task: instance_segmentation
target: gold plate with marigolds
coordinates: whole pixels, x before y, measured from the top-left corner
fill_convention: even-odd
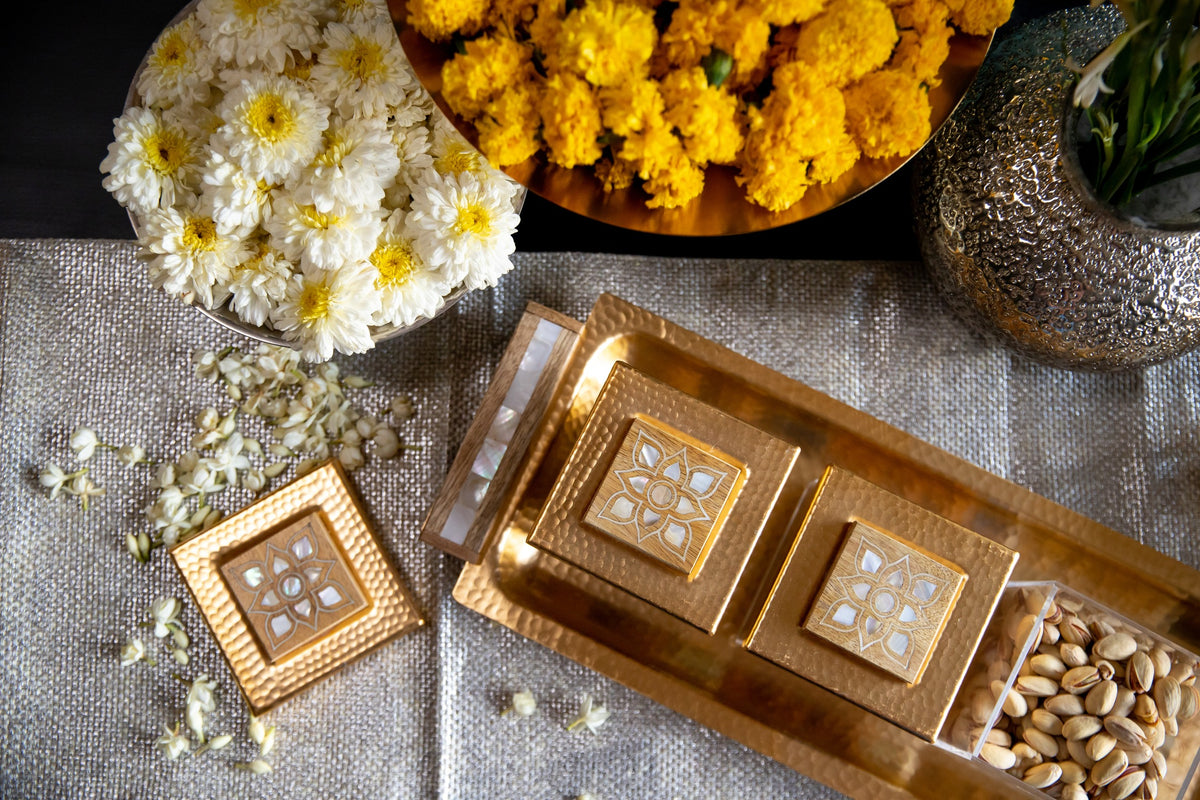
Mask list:
[[[712,41],[688,41],[676,19],[690,14],[702,29],[706,13],[696,1],[668,4],[644,0],[599,0],[567,5],[548,21],[560,4],[533,2],[436,4],[431,0],[389,0],[389,9],[415,73],[459,131],[507,173],[544,199],[590,218],[631,230],[672,235],[711,236],[759,232],[815,216],[862,194],[901,168],[949,117],[970,86],[990,46],[993,29],[1007,19],[1012,2],[997,0],[883,2],[879,0],[818,0],[808,3],[750,0],[727,4],[740,16]],[[844,66],[863,49],[867,18],[875,19],[879,38],[872,61]],[[751,69],[721,51],[722,35],[736,39],[725,45],[736,53],[757,51],[759,60]],[[448,20],[476,5],[486,17],[457,31]],[[426,35],[435,16],[449,26],[437,42]],[[591,19],[562,34],[579,9],[590,9]],[[824,48],[828,29],[843,37],[841,50]],[[737,141],[736,156],[717,140],[722,129]],[[647,46],[629,60],[640,24]],[[613,83],[616,69],[628,69],[633,77],[623,84]],[[791,135],[781,137],[772,126],[777,119],[805,122],[781,124]],[[603,44],[592,49],[579,43],[591,35]],[[554,42],[575,59],[569,68]],[[662,95],[648,105],[629,99]],[[606,24],[620,46],[607,44]],[[715,112],[737,106],[724,120]],[[796,14],[813,16],[784,25]]]

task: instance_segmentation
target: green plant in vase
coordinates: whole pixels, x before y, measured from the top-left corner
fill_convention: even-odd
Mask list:
[[[1200,152],[1194,152],[1200,144],[1200,96],[1197,92],[1197,78],[1200,73],[1200,33],[1197,29],[1200,0],[1115,0],[1124,19],[1127,28],[1083,68],[1072,97],[1075,106],[1081,108],[1084,121],[1091,134],[1080,145],[1080,160],[1098,198],[1115,206],[1126,206],[1143,190],[1200,171]]]

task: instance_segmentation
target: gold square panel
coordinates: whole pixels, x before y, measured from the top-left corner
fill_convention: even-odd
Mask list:
[[[788,555],[745,645],[751,651],[931,741],[937,738],[969,663],[1017,560],[1017,553],[838,467],[827,467]],[[887,621],[899,623],[903,597],[930,605],[933,617],[939,602],[957,595],[936,625],[918,616],[929,637],[929,648],[918,660],[916,640],[906,669],[901,669],[876,640],[879,633],[914,632],[882,619],[884,609],[893,615]],[[883,603],[873,617],[881,623],[866,631],[869,608],[887,587],[902,589],[896,596],[898,607]],[[902,568],[911,572],[898,588],[891,582]],[[839,636],[821,624],[840,622],[844,629]],[[878,565],[861,550],[871,551],[880,560]],[[920,586],[915,580],[927,580],[933,587]]]
[[[365,516],[339,463],[333,460],[172,549],[170,554],[225,656],[252,711],[259,714],[391,638],[408,632],[424,624],[410,597],[366,522]]]
[[[313,511],[220,565],[220,570],[243,615],[249,622],[269,660],[276,661],[330,630],[343,620],[364,609],[367,604],[341,552],[334,543],[319,511]]]
[[[651,419],[634,419],[585,516],[583,521],[691,576],[698,569],[715,533],[719,530],[743,481],[742,467],[730,457],[709,449],[700,443]]]
[[[966,577],[958,568],[940,561],[907,542],[859,522],[852,523],[840,553],[804,626],[807,630],[911,684],[919,681],[947,619],[954,607]]]
[[[559,475],[529,539],[531,543],[710,633],[715,631],[797,457],[798,449],[618,361],[612,368],[582,432]]]

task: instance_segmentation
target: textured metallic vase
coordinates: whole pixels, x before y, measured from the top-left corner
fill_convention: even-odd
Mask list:
[[[1151,227],[1118,213],[1095,198],[1080,173],[1070,133],[1070,93],[1075,75],[1066,66],[1068,52],[1082,65],[1124,28],[1117,10],[1108,6],[1098,9],[1074,8],[1031,22],[994,48],[962,106],[920,155],[915,175],[916,224],[923,257],[942,294],[970,325],[1035,360],[1055,366],[1090,370],[1120,370],[1156,363],[1200,346],[1200,227]]]

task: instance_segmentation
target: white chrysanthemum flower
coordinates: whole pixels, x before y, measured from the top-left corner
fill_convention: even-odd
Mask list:
[[[184,132],[203,147],[223,123],[211,107],[197,103],[193,104],[179,103],[163,111],[162,116],[165,123],[169,126],[181,128]]]
[[[240,164],[251,178],[272,184],[285,182],[298,176],[300,171],[317,153],[321,144],[321,135],[328,125],[329,109],[317,101],[310,91],[287,77],[276,75],[263,75],[256,79],[245,81],[224,98],[215,113],[225,121],[213,136],[215,145],[226,152],[230,158]]]
[[[140,217],[156,209],[170,207],[197,189],[203,157],[203,148],[180,127],[168,125],[159,113],[147,108],[132,106],[114,121],[114,141],[108,145],[108,152],[99,169],[107,175],[102,184],[122,205]]]
[[[248,249],[244,239],[235,234],[221,233],[211,212],[200,208],[182,207],[154,211],[143,220],[143,230],[139,241],[147,255],[149,277],[154,285],[187,302],[199,301],[208,309],[220,304],[227,296],[223,287],[228,284],[235,266],[245,260]]]
[[[411,192],[409,187],[417,185],[425,171],[432,169],[433,165],[429,130],[423,122],[408,126],[393,125],[390,129],[400,163],[396,184],[386,195],[386,201],[391,208],[402,207],[393,201],[394,195],[402,194],[403,206],[407,206]]]
[[[373,250],[382,227],[382,211],[377,207],[369,209],[335,208],[329,212],[321,212],[313,204],[301,202],[292,192],[278,192],[272,202],[272,214],[264,224],[275,246],[280,249],[289,260],[323,269],[333,269],[345,264],[365,261]]]
[[[212,149],[202,174],[202,196],[208,205],[214,209],[214,218],[222,232],[241,231],[247,234],[257,228],[270,213],[273,186],[264,181],[252,179],[239,164],[230,160],[218,149]]]
[[[243,67],[260,63],[268,70],[278,73],[284,71],[290,51],[296,50],[306,54],[320,41],[320,23],[318,16],[321,3],[316,0],[200,0],[195,14],[202,25],[201,33],[219,59]]]
[[[444,305],[444,297],[452,287],[441,270],[430,269],[417,254],[411,239],[405,232],[404,220],[406,215],[403,211],[394,211],[389,217],[378,243],[369,260],[378,273],[374,284],[380,293],[381,307],[372,320],[375,325],[393,324],[399,326],[409,326],[424,316],[430,318]]]
[[[323,147],[303,173],[295,190],[297,201],[312,205],[321,212],[328,213],[339,207],[362,208],[379,207],[387,188],[393,186],[400,164],[398,153],[385,122],[379,118],[369,118],[344,120],[335,117],[323,135]]]
[[[231,293],[230,308],[246,323],[261,326],[265,323],[286,291],[287,284],[295,267],[270,245],[266,236],[257,241],[258,246],[245,261],[234,268],[229,287]]]
[[[442,114],[435,115],[430,147],[433,168],[440,174],[445,176],[471,173],[482,177],[490,168],[485,158],[468,142],[463,137]]]
[[[213,55],[199,35],[199,24],[194,16],[188,16],[184,20],[162,32],[154,44],[137,81],[137,91],[147,105],[165,108],[181,103],[208,103],[210,96],[210,82],[213,77]]]
[[[329,4],[331,10],[334,15],[333,20],[349,25],[360,25],[378,22],[390,23],[390,15],[386,3],[375,0],[334,0]]]
[[[387,114],[390,106],[402,105],[415,80],[405,59],[393,26],[384,22],[353,26],[334,22],[325,29],[325,47],[320,54],[318,63],[312,70],[310,82],[320,96],[332,104],[345,116],[378,116]]]
[[[289,282],[287,294],[271,320],[288,341],[299,344],[302,356],[307,361],[325,361],[331,357],[335,349],[346,354],[365,352],[373,346],[368,322],[379,308],[379,294],[374,287],[376,270],[366,261],[331,270],[322,270],[306,267]]]
[[[417,252],[430,267],[441,270],[452,285],[463,282],[470,290],[494,285],[500,276],[512,268],[510,257],[515,248],[513,237],[519,219],[513,208],[514,188],[505,180],[481,180],[474,174],[467,172],[456,176],[438,177],[429,172],[427,182],[413,188],[412,208],[406,220],[407,231],[414,239]]]

